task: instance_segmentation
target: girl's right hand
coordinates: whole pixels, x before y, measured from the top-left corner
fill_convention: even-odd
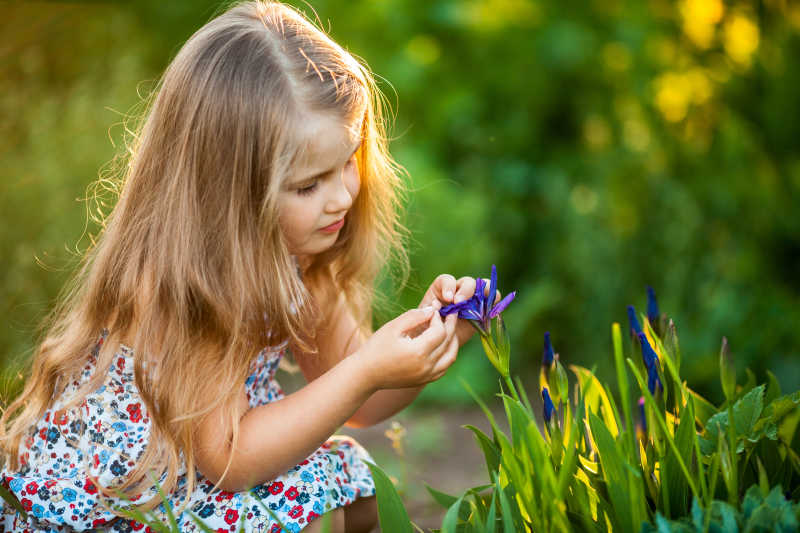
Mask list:
[[[432,305],[421,309],[413,309],[405,312],[376,331],[359,349],[354,355],[360,356],[369,380],[376,389],[387,389],[419,386],[436,380],[443,376],[449,366],[455,361],[459,346],[455,333],[456,314],[448,315],[444,321]],[[416,336],[409,336],[418,332]]]

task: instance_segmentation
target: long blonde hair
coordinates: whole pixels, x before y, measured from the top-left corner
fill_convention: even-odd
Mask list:
[[[114,488],[133,494],[151,484],[150,471],[165,476],[162,488],[169,493],[175,486],[182,460],[187,472],[186,504],[196,484],[193,426],[219,405],[230,406],[234,450],[240,426],[232,408],[258,350],[286,341],[313,352],[314,330],[324,315],[313,304],[315,292],[340,290],[364,327],[370,323],[374,280],[391,256],[407,272],[400,215],[403,188],[402,169],[388,154],[383,98],[368,68],[339,46],[303,14],[278,2],[262,0],[237,3],[198,30],[181,48],[158,83],[125,160],[118,201],[45,324],[43,339],[35,352],[30,375],[22,392],[0,417],[0,441],[7,468],[18,470],[20,441],[81,371],[101,331],[108,330],[93,377],[74,393],[64,407],[75,406],[100,385],[121,342],[135,349],[134,379],[152,421],[149,445],[124,484]],[[320,113],[361,124],[362,141],[357,154],[362,186],[336,244],[307,265],[302,283],[278,225],[277,191],[292,169],[304,142],[297,126],[308,116]],[[158,502],[152,499],[141,507],[150,508]]]

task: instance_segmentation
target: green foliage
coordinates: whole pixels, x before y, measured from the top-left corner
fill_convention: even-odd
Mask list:
[[[574,363],[589,367],[604,356],[603,346],[591,340],[605,336],[607,316],[617,316],[646,280],[658,279],[678,322],[706,324],[683,339],[692,356],[681,371],[706,396],[718,393],[713,332],[725,332],[735,350],[737,370],[750,366],[759,376],[772,367],[788,391],[800,387],[800,288],[796,274],[800,252],[800,214],[794,200],[800,193],[800,163],[795,144],[800,135],[800,108],[794,88],[800,85],[800,23],[792,2],[711,1],[720,10],[715,18],[696,17],[689,8],[706,2],[599,0],[574,5],[554,0],[383,0],[291,1],[373,68],[397,115],[391,134],[393,154],[412,176],[407,222],[411,229],[412,276],[408,288],[375,313],[380,322],[417,303],[421,292],[437,274],[476,271],[488,256],[507,266],[506,280],[519,289],[514,345],[534,347],[542,330],[569,332],[560,342]],[[4,3],[6,57],[1,72],[0,173],[0,354],[13,377],[35,344],[36,328],[75,265],[74,251],[89,244],[83,229],[94,206],[77,201],[109,160],[124,151],[122,120],[159,76],[184,40],[225,4],[209,0],[141,1],[134,2]],[[421,402],[470,401],[449,375],[422,396]],[[488,372],[459,358],[453,370],[486,391]],[[515,373],[535,368],[535,357],[517,357]],[[612,369],[600,366],[597,373],[605,380]]]
[[[782,533],[797,532],[800,527],[800,503],[794,503],[784,497],[780,486],[775,486],[766,496],[758,486],[754,485],[746,492],[740,511],[723,501],[713,501],[709,508],[703,510],[695,500],[692,505],[691,515],[677,521],[666,520],[662,515],[657,514],[654,526],[650,524],[643,526],[641,533],[700,533],[708,531],[715,533],[764,533],[773,532]]]
[[[631,408],[620,411],[609,388],[588,369],[569,365],[577,379],[574,388],[558,386],[575,394],[562,396],[550,421],[540,427],[526,398],[521,400],[511,379],[504,380],[511,394],[500,393],[510,434],[502,432],[486,405],[464,384],[488,417],[492,430],[491,436],[468,425],[483,452],[491,484],[471,488],[456,497],[428,488],[435,500],[447,509],[441,532],[539,531],[703,532],[778,531],[797,531],[800,493],[797,427],[800,416],[800,391],[783,396],[775,379],[757,387],[751,373],[743,386],[723,372],[727,361],[720,358],[720,373],[730,380],[726,402],[717,407],[689,388],[679,374],[678,343],[672,327],[655,326],[672,338],[662,343],[647,317],[642,316],[646,341],[655,350],[654,363],[665,386],[663,391],[643,376],[638,354],[624,358],[619,324],[612,324],[613,359],[616,365],[622,406],[633,404],[629,383],[635,383],[642,397],[636,423]],[[540,386],[544,389],[553,380],[552,363],[543,363]]]

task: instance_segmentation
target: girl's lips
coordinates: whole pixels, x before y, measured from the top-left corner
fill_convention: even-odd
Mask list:
[[[333,233],[337,231],[343,226],[344,222],[344,218],[337,222],[326,227],[320,229],[320,231],[328,233]]]

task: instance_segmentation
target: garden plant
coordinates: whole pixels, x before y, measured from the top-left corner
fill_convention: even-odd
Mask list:
[[[800,440],[796,429],[800,418],[800,391],[784,396],[774,375],[768,372],[767,384],[757,385],[755,377],[748,369],[745,384],[738,384],[726,339],[722,339],[719,374],[725,398],[718,406],[693,391],[680,377],[681,355],[675,323],[659,311],[653,290],[649,287],[647,313],[638,317],[633,306],[628,307],[629,327],[625,333],[618,323],[612,324],[611,333],[619,399],[589,369],[570,364],[571,379],[546,332],[539,384],[543,407],[541,424],[536,417],[521,381],[510,379],[510,347],[501,312],[515,296],[513,292],[493,308],[497,276],[494,266],[487,295],[480,286],[471,300],[441,309],[442,315],[456,312],[475,326],[487,356],[502,377],[500,394],[511,435],[502,432],[489,408],[473,394],[491,423],[491,437],[470,424],[464,427],[472,432],[485,457],[489,482],[452,496],[428,487],[433,498],[447,509],[441,528],[442,532],[606,531],[633,532],[711,532],[798,531],[800,508]],[[382,531],[414,531],[390,480],[374,465]],[[626,355],[624,336],[631,339]]]
[[[633,306],[628,306],[630,346],[627,358],[620,324],[612,324],[613,361],[616,368],[619,404],[608,386],[595,377],[593,370],[571,364],[572,381],[554,348],[549,333],[545,333],[539,387],[542,400],[541,425],[521,382],[510,375],[510,342],[501,314],[515,297],[515,291],[496,303],[497,273],[493,265],[488,290],[480,277],[472,299],[440,309],[442,316],[455,312],[475,326],[487,357],[501,376],[501,398],[511,435],[501,431],[489,407],[464,383],[491,423],[491,437],[471,424],[464,427],[472,432],[485,457],[489,481],[455,496],[427,487],[433,498],[447,509],[439,532],[448,532],[698,532],[796,532],[800,523],[800,441],[797,430],[800,419],[800,391],[783,395],[775,375],[768,373],[768,383],[759,385],[749,370],[745,383],[738,385],[726,338],[722,339],[719,374],[725,398],[719,407],[701,396],[680,379],[681,354],[674,322],[659,312],[654,292],[649,287],[647,313],[638,317]],[[376,485],[380,527],[383,532],[410,532],[421,529],[412,523],[389,476],[377,465],[369,464]],[[169,533],[181,530],[165,497],[160,511],[143,513],[132,507],[118,509],[153,531]],[[1,486],[0,495],[24,514],[26,510]],[[270,507],[262,504],[264,515],[277,519]],[[322,515],[323,531],[329,530],[328,515]],[[213,532],[196,519],[201,531]]]

